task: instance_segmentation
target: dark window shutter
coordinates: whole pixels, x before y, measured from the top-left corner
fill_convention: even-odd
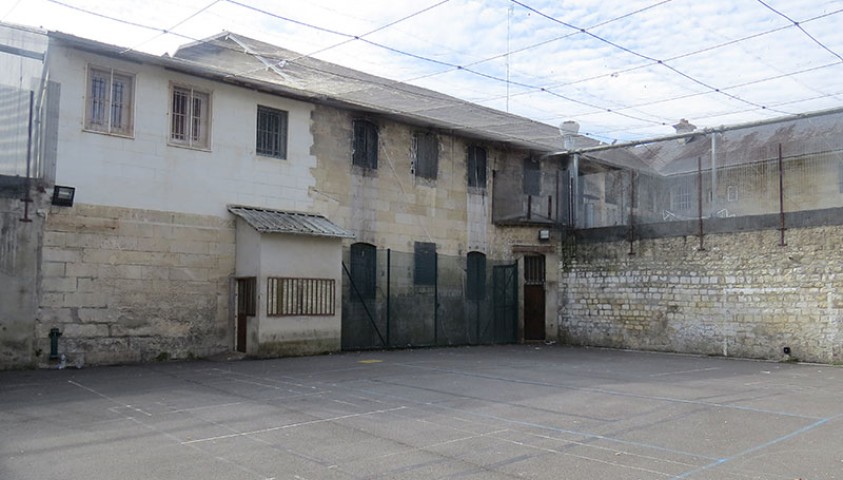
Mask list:
[[[436,280],[436,247],[435,243],[419,242],[415,242],[414,251],[414,283],[417,285],[434,285]]]

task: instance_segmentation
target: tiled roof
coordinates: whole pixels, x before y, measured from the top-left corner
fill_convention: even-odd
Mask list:
[[[242,206],[229,206],[228,210],[233,214],[241,218],[260,233],[279,233],[298,234],[324,237],[347,238],[354,238],[352,233],[340,227],[321,215],[297,212],[290,212],[261,208]]]

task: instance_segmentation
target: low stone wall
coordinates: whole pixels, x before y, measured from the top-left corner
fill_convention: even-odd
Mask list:
[[[46,219],[42,263],[41,299],[35,335],[43,364],[49,351],[49,329],[56,327],[62,331],[59,352],[65,354],[68,361],[101,364],[200,356],[230,349],[232,342],[232,322],[229,317],[230,279],[234,271],[235,233],[233,220],[216,217],[88,205],[77,205],[71,208],[52,207]]]
[[[789,347],[793,359],[831,363],[843,360],[843,226],[790,229],[786,233],[786,246],[780,246],[780,232],[773,230],[707,235],[704,240],[705,250],[699,250],[699,238],[690,236],[635,241],[631,256],[629,242],[580,242],[563,246],[561,269],[559,317],[559,340],[572,344],[784,360],[783,348]]]

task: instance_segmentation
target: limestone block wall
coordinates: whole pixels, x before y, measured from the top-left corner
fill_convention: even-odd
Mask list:
[[[780,233],[774,230],[710,235],[705,236],[705,250],[699,250],[699,239],[694,236],[635,241],[632,256],[627,242],[565,244],[562,254],[558,312],[560,340],[573,344],[771,359],[783,359],[783,347],[790,347],[792,356],[804,361],[835,362],[843,360],[843,252],[843,228],[828,226],[787,230],[785,247],[779,246]]]
[[[498,163],[504,163],[511,154],[488,144],[442,133],[438,133],[439,149],[438,173],[436,180],[416,179],[412,169],[412,133],[426,129],[379,118],[368,118],[379,126],[378,168],[372,171],[352,166],[352,121],[362,115],[325,106],[316,106],[312,113],[311,127],[314,141],[311,153],[317,158],[317,166],[311,170],[317,182],[310,192],[318,211],[355,233],[355,239],[346,243],[365,242],[382,248],[411,253],[416,241],[437,243],[437,253],[462,256],[473,249],[488,254],[494,242],[494,231],[491,227],[491,173]],[[482,189],[473,189],[470,195],[467,183],[467,147],[476,143],[487,148],[487,187],[484,198]]]
[[[234,272],[235,242],[234,221],[212,216],[78,204],[71,208],[51,207],[46,218],[42,259],[41,301],[35,326],[36,344],[42,351],[49,351],[48,330],[57,326],[62,332],[59,351],[67,356],[68,360],[96,364],[145,361],[206,355],[232,348],[232,322],[229,317],[230,279]]]

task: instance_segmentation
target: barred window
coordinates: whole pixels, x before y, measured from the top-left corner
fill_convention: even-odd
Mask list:
[[[281,159],[285,159],[287,155],[287,134],[288,112],[263,106],[258,106],[257,115],[256,142],[256,153],[259,155],[269,156]]]
[[[439,146],[437,137],[434,133],[417,132],[413,137],[414,166],[415,176],[426,179],[435,180],[438,174],[438,160]]]
[[[295,278],[281,277],[269,277],[268,281],[267,294],[267,316],[331,316],[335,314],[335,280],[328,279]]]
[[[371,169],[377,169],[378,163],[378,131],[376,125],[371,122],[364,120],[353,120],[353,127],[352,163],[354,165]]]
[[[130,75],[116,72],[112,69],[88,68],[88,86],[86,104],[86,117],[85,128],[92,131],[129,136],[133,133],[132,117],[133,109],[134,77]]]
[[[209,148],[210,114],[210,94],[185,87],[174,86],[172,90],[171,117],[171,128],[170,139],[173,144],[197,148]]]
[[[486,189],[486,177],[487,153],[484,148],[477,146],[469,146],[468,150],[467,165],[468,186]]]

